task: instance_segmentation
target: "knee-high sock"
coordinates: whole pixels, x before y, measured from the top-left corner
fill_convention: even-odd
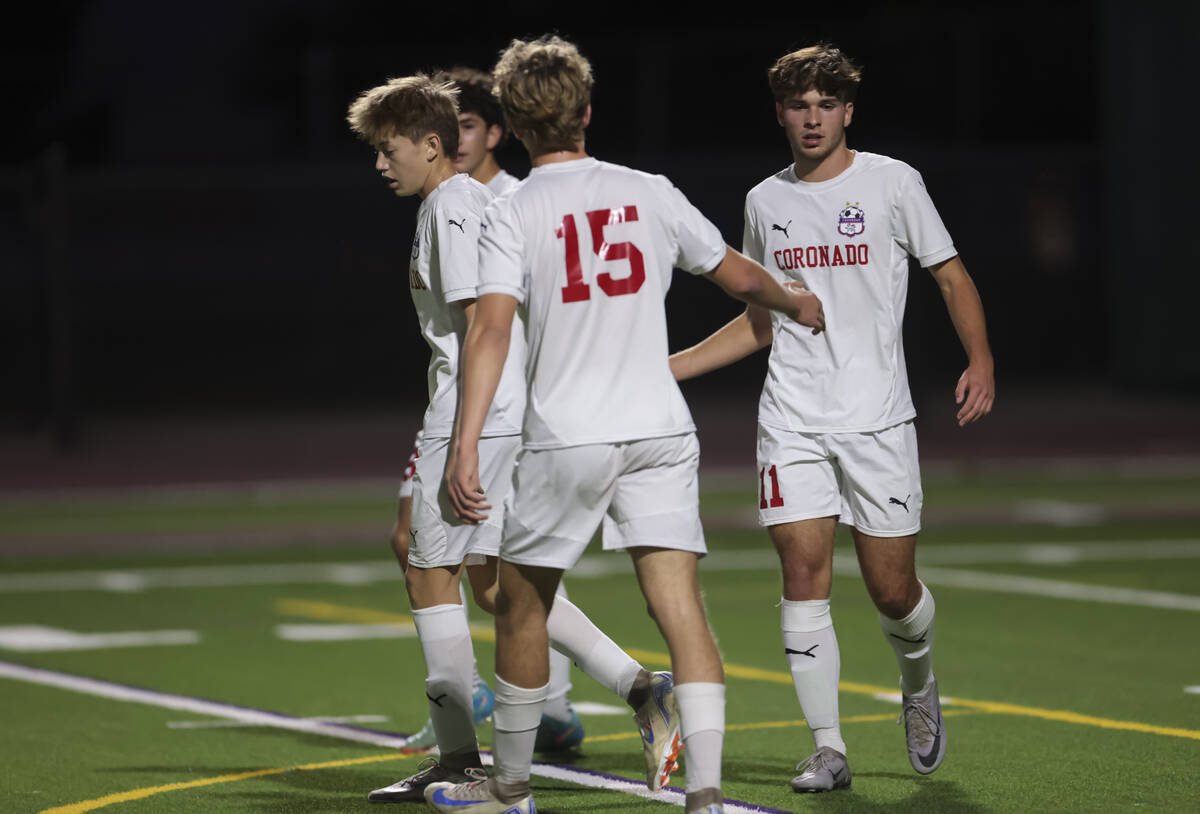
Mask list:
[[[842,753],[846,754],[846,746],[841,734],[838,707],[838,684],[840,673],[840,655],[831,617],[829,600],[791,601],[784,599],[781,604],[781,622],[783,642],[797,696],[817,747],[829,746]]]
[[[922,691],[933,678],[932,665],[932,656],[934,640],[935,601],[927,587],[922,583],[922,595],[915,608],[904,619],[895,620],[880,614],[880,623],[885,636],[895,652],[901,671],[901,686],[903,694],[911,694]]]
[[[586,615],[562,595],[557,595],[547,620],[547,627],[552,648],[566,655],[586,673],[616,694],[623,700],[627,699],[641,666],[592,623]]]
[[[680,732],[684,747],[683,752],[686,765],[686,791],[693,792],[703,789],[719,789],[721,784],[721,761],[725,720],[725,685],[720,683],[693,682],[675,685],[674,691],[680,719]]]
[[[471,671],[473,652],[465,615],[460,605],[438,605],[425,609],[415,610],[413,614],[427,669],[426,691],[429,702],[429,709],[443,762],[453,768],[468,765],[479,765],[478,750],[473,721]]]
[[[536,688],[522,688],[509,683],[497,674],[495,687],[494,730],[494,762],[496,779],[507,786],[528,784],[537,730],[540,722],[548,685]]]
[[[551,647],[550,654],[550,666],[549,687],[543,714],[564,721],[571,717],[571,711],[568,701],[568,693],[571,688],[570,677],[571,660],[567,655]],[[556,594],[556,602],[569,599],[564,584],[560,581]]]

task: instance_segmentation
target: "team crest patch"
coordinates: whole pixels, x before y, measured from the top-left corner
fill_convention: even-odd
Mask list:
[[[419,234],[414,236],[411,253],[411,259],[415,260],[418,258],[420,250],[420,243]]]
[[[858,205],[847,202],[846,206],[839,212],[838,223],[838,232],[843,235],[852,237],[860,234],[865,231],[865,213]]]

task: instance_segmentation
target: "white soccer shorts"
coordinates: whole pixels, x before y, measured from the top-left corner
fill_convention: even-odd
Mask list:
[[[915,427],[912,420],[876,432],[815,434],[787,431],[759,423],[757,444],[759,525],[766,526],[820,517],[839,516],[841,522],[875,537],[898,537],[916,534],[920,529],[923,502]]]
[[[480,481],[491,505],[487,520],[477,525],[464,523],[456,517],[443,482],[449,439],[423,439],[413,481],[413,508],[410,535],[409,564],[416,567],[427,568],[456,565],[465,561],[470,565],[482,563],[482,557],[497,555],[503,526],[505,501],[511,488],[513,466],[520,447],[520,435],[482,438],[479,443]]]
[[[596,444],[545,450],[523,450],[518,459],[501,551],[502,558],[513,563],[563,569],[570,569],[584,552],[602,519],[607,518],[603,544],[604,550],[620,550],[642,546],[690,551],[702,555],[707,551],[699,516],[697,473],[700,447],[694,433],[612,444]]]

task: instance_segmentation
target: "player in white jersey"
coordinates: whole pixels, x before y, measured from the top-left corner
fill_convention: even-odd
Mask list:
[[[419,800],[429,782],[465,779],[481,766],[472,713],[473,650],[460,592],[462,571],[467,567],[477,605],[492,613],[502,513],[496,513],[490,522],[476,525],[456,520],[441,481],[458,399],[458,362],[461,339],[476,305],[478,243],[484,206],[494,197],[483,185],[454,169],[450,156],[455,154],[458,130],[454,88],[420,75],[392,80],[361,95],[350,108],[349,120],[353,129],[378,149],[376,168],[397,194],[422,196],[408,269],[410,288],[422,333],[431,350],[428,380],[429,405],[425,413],[413,482],[410,542],[407,554],[406,584],[428,674],[426,690],[440,760],[393,785],[373,791],[368,798],[376,802]],[[652,676],[600,631],[568,600],[560,595],[553,613],[554,647],[565,651],[587,672],[639,710],[649,692]],[[524,409],[522,331],[514,325],[512,339],[518,352],[496,373],[502,377],[481,429],[480,458],[483,479],[496,495],[506,495],[511,479]]]
[[[847,148],[844,131],[851,119],[860,70],[837,49],[823,44],[782,56],[768,73],[778,119],[790,143],[794,164],[753,188],[746,198],[744,251],[781,280],[799,281],[823,299],[831,328],[817,338],[754,306],[703,342],[672,357],[672,369],[681,380],[714,369],[772,343],[768,374],[760,399],[758,432],[759,522],[766,527],[782,562],[782,638],[802,710],[813,732],[817,752],[799,765],[792,787],[801,793],[849,787],[851,778],[838,718],[837,691],[840,663],[829,607],[836,521],[850,525],[863,578],[900,667],[909,759],[916,772],[931,773],[944,758],[946,738],[932,665],[934,600],[916,574],[914,556],[923,503],[913,418],[901,333],[910,255],[930,271],[940,288],[969,362],[956,387],[959,425],[967,425],[990,412],[994,395],[993,360],[988,346],[982,302],[917,172],[903,162]]]
[[[519,184],[519,179],[503,170],[494,156],[494,150],[503,145],[507,137],[503,115],[493,94],[491,75],[478,70],[459,66],[433,75],[434,83],[452,83],[457,90],[459,138],[454,168],[486,186],[497,197]],[[542,752],[558,752],[573,749],[583,742],[585,734],[582,722],[569,701],[571,660],[566,654],[551,650],[551,689],[537,739],[537,751]],[[407,568],[407,557],[412,509],[412,477],[415,472],[417,449],[420,445],[419,435],[399,494],[397,518],[392,531],[392,546],[403,568]],[[473,707],[476,726],[490,717],[494,695],[475,667],[473,674]],[[436,734],[430,718],[421,729],[405,741],[403,751],[427,750],[436,746]],[[464,613],[468,606],[463,595]],[[564,586],[562,595],[567,596]]]
[[[494,70],[498,96],[512,130],[529,150],[533,170],[517,189],[489,206],[480,247],[480,300],[464,346],[461,405],[446,483],[459,516],[477,523],[489,520],[499,499],[479,480],[479,439],[518,310],[525,321],[527,401],[522,447],[507,508],[501,554],[497,623],[494,777],[472,783],[429,786],[425,796],[438,811],[523,814],[535,810],[529,784],[533,742],[548,684],[547,622],[558,607],[555,591],[563,572],[577,561],[605,514],[620,526],[620,540],[604,542],[630,551],[649,608],[671,651],[673,674],[657,675],[653,693],[664,698],[638,720],[647,741],[661,744],[675,725],[687,756],[687,812],[721,812],[720,765],[725,700],[721,660],[707,623],[696,574],[697,560],[706,550],[698,513],[697,483],[698,448],[689,411],[668,367],[664,299],[675,266],[707,276],[733,295],[821,325],[820,302],[809,293],[785,291],[766,271],[727,247],[719,232],[667,179],[595,160],[584,151],[583,132],[590,118],[591,67],[574,46],[555,36],[528,42],[513,40]],[[652,791],[664,782],[660,764],[647,778]],[[673,683],[675,704],[665,695]]]

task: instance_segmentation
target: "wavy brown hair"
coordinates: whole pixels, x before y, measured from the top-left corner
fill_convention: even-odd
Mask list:
[[[514,39],[502,53],[493,72],[494,90],[510,127],[534,155],[561,150],[574,150],[584,139],[584,123],[594,82],[590,64],[573,44],[552,34],[530,41]]]
[[[437,83],[424,73],[405,77],[389,79],[387,83],[363,92],[349,107],[347,120],[353,131],[370,144],[376,145],[395,135],[401,135],[416,143],[430,133],[437,135],[441,141],[443,155],[453,158],[458,153],[457,87],[452,83]]]
[[[781,56],[767,72],[769,85],[776,102],[782,102],[791,97],[815,89],[824,94],[835,97],[844,103],[853,102],[861,79],[862,69],[839,49],[828,43],[823,42]]]

